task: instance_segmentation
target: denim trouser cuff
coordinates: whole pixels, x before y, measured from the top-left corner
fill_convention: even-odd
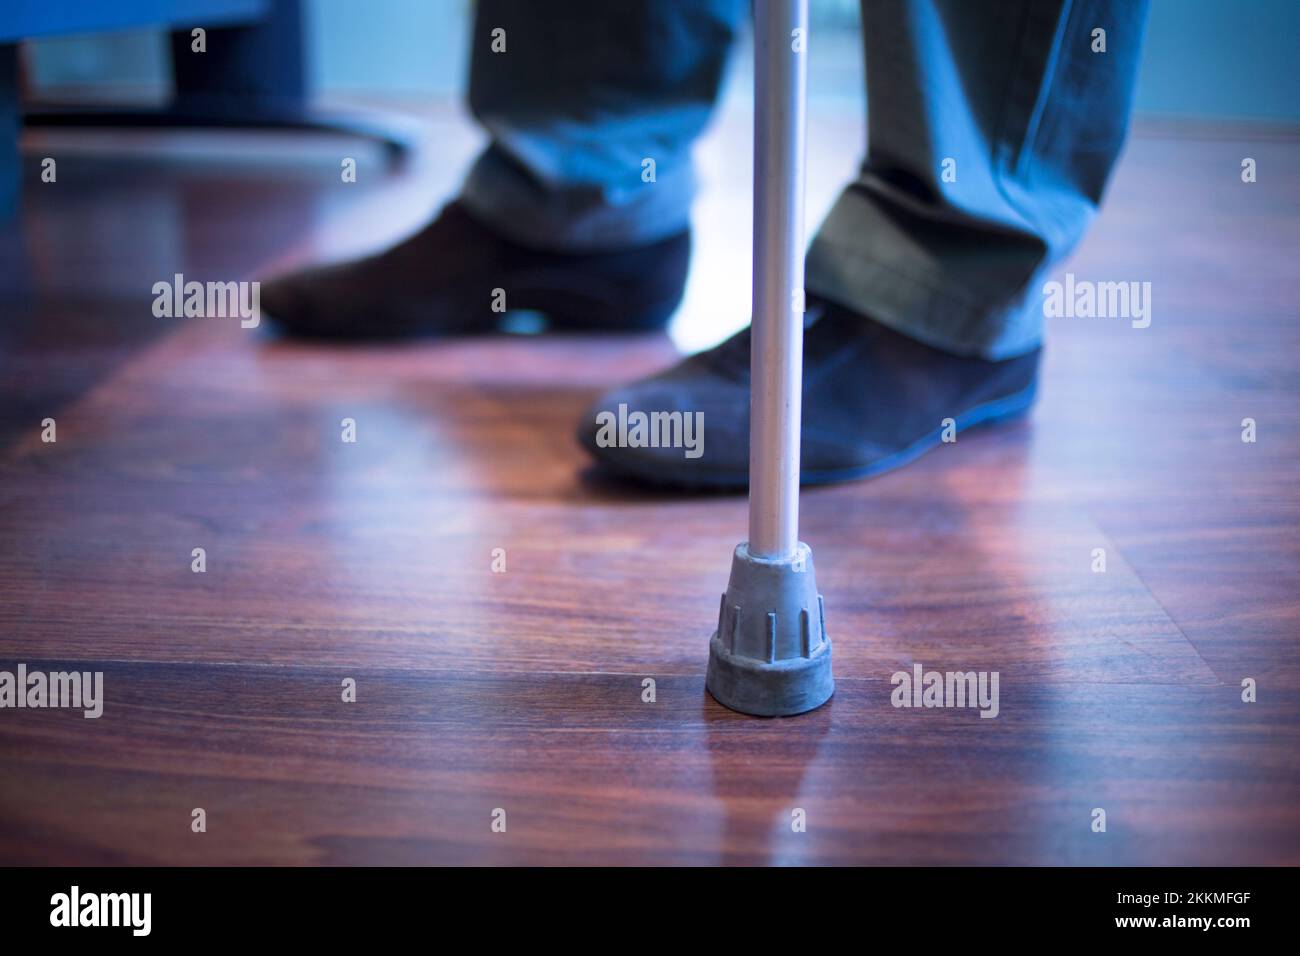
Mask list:
[[[887,212],[862,190],[850,188],[839,198],[809,247],[805,269],[805,291],[859,313],[929,345],[956,354],[1001,359],[1026,353],[1041,345],[1042,313],[1035,283],[998,283],[987,292],[973,289],[955,277],[964,270],[936,255],[933,246],[916,238],[914,227],[896,212]],[[965,268],[983,270],[986,264],[974,261]],[[987,253],[991,244],[987,238],[978,246]],[[1006,289],[1013,289],[1014,299],[1006,300]]]
[[[469,212],[506,238],[532,247],[571,252],[621,250],[650,244],[688,230],[690,207],[695,189],[694,174],[688,161],[675,168],[658,168],[654,182],[643,182],[635,165],[629,167],[624,185],[569,181],[562,189],[540,182],[519,163],[512,160],[499,143],[489,147],[472,165],[459,199]],[[532,168],[543,168],[539,159]]]

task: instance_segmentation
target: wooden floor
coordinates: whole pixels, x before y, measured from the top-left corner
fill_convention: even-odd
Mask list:
[[[719,708],[702,687],[708,640],[733,545],[745,534],[743,499],[653,494],[593,475],[572,437],[576,417],[598,390],[673,361],[669,338],[504,338],[352,350],[284,344],[225,320],[154,320],[150,287],[178,271],[197,279],[253,278],[266,268],[376,241],[417,220],[454,186],[459,167],[446,161],[344,190],[333,159],[313,166],[165,163],[68,157],[56,186],[28,183],[22,220],[5,234],[0,413],[0,668],[103,670],[106,702],[99,721],[61,710],[0,710],[0,863],[725,863],[1300,864],[1300,327],[1297,323],[1300,140],[1264,131],[1143,128],[1132,141],[1103,216],[1068,268],[1081,278],[1152,282],[1152,326],[1068,318],[1051,323],[1041,401],[1028,422],[962,437],[893,476],[805,493],[802,537],[814,547],[834,645],[837,693],[823,710],[788,720],[752,720]],[[679,325],[743,320],[747,280],[720,257],[744,250],[744,182],[718,183],[703,204],[697,277]],[[917,662],[929,669],[999,671],[1001,714],[892,708],[890,675]],[[748,146],[727,117],[705,145],[705,170]],[[464,130],[446,139],[458,159],[475,146]],[[1258,160],[1259,183],[1239,182],[1244,155]],[[357,444],[340,442],[342,418],[357,420]],[[57,443],[39,440],[43,417],[57,419]],[[207,549],[207,573],[190,572],[194,547]],[[1245,677],[1258,682],[1258,703],[1240,701]],[[1244,417],[1257,420],[1258,442],[1241,442]],[[191,810],[203,807],[208,832],[191,833]],[[341,702],[343,679],[356,679],[357,703]],[[1107,832],[1091,832],[1093,808],[1106,809]],[[494,548],[506,549],[507,573],[491,572]],[[791,832],[793,809],[807,812],[807,832]],[[837,180],[811,184],[823,206]],[[645,677],[657,681],[656,702],[641,701]],[[1095,548],[1106,549],[1107,572],[1092,572]],[[506,833],[492,832],[495,809],[506,810]]]

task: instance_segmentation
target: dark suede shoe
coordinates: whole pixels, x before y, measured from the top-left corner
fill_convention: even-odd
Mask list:
[[[954,419],[953,432],[1023,414],[1033,402],[1040,350],[1002,361],[956,356],[928,346],[848,310],[824,303],[810,303],[805,322],[801,458],[803,484],[819,484],[866,477],[899,467],[942,442],[945,418]],[[579,426],[579,439],[600,464],[621,475],[656,483],[688,487],[745,488],[748,482],[750,331],[746,329],[713,349],[688,358],[667,371],[605,394],[590,410]],[[688,448],[662,446],[673,443],[662,437],[688,415],[702,427],[702,439]],[[634,412],[681,412],[683,417],[654,419],[637,433]]]
[[[288,335],[338,339],[395,338],[426,335],[484,333],[497,330],[502,319],[501,296],[493,290],[503,290],[505,309],[544,312],[551,328],[566,330],[643,331],[663,328],[681,299],[689,263],[690,235],[688,231],[653,244],[623,251],[576,254],[533,249],[502,238],[470,215],[458,202],[453,202],[426,228],[381,254],[349,262],[302,271],[262,283],[260,304],[267,317]]]

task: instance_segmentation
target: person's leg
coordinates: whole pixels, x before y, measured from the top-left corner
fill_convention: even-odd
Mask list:
[[[1145,20],[1146,0],[871,0],[862,4],[868,97],[869,151],[859,179],[845,189],[810,245],[806,281],[808,292],[869,317],[918,340],[951,353],[997,359],[1026,353],[1040,345],[1042,329],[1041,277],[1074,248],[1094,214],[1125,135]]]
[[[863,4],[869,99],[870,152],[861,177],[847,188],[811,244],[805,270],[809,307],[805,332],[802,460],[804,481],[815,482],[865,476],[895,468],[940,443],[948,432],[1012,416],[1030,407],[1035,389],[1042,315],[1037,279],[1074,246],[1094,212],[1125,133],[1145,14],[1145,0],[869,0]],[[662,374],[601,397],[580,426],[580,437],[597,459],[628,475],[669,483],[744,487],[748,462],[748,330]],[[610,447],[591,420],[623,404],[630,410],[704,412],[705,454],[687,460],[678,449]],[[1105,52],[1093,52],[1096,29],[1105,30]]]
[[[644,245],[687,231],[695,183],[690,150],[707,122],[719,90],[732,42],[749,5],[742,0],[568,0],[551,4],[529,0],[480,0],[473,38],[469,100],[472,112],[493,138],[469,174],[460,199],[473,214],[512,239],[537,247],[603,251]]]
[[[284,277],[263,285],[261,305],[281,329],[297,334],[349,338],[492,330],[505,308],[545,312],[557,327],[611,329],[660,328],[668,321],[683,292],[690,252],[689,209],[694,188],[690,149],[708,118],[723,76],[731,41],[747,8],[743,0],[576,0],[552,4],[528,0],[480,0],[473,29],[469,102],[492,139],[469,173],[461,196],[424,230],[377,256]]]

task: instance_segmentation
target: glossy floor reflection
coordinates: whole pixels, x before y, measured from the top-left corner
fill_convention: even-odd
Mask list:
[[[838,691],[826,709],[787,721],[750,720],[720,709],[702,689],[707,644],[732,547],[745,531],[743,499],[630,489],[593,472],[572,437],[576,418],[597,390],[672,362],[685,325],[712,341],[745,316],[744,176],[719,184],[702,202],[696,278],[672,338],[500,338],[349,350],[288,344],[229,320],[153,320],[150,287],[177,272],[231,279],[373,243],[414,223],[455,185],[455,165],[424,164],[346,195],[311,165],[228,170],[81,159],[66,166],[57,195],[29,188],[5,277],[4,446],[0,459],[0,666],[63,662],[106,672],[104,717],[35,710],[0,720],[0,862],[1297,863],[1300,588],[1300,401],[1294,265],[1300,195],[1294,182],[1261,182],[1244,191],[1233,170],[1243,145],[1224,131],[1145,130],[1135,137],[1101,221],[1069,268],[1082,276],[1150,279],[1157,297],[1151,328],[1062,319],[1051,327],[1041,403],[1027,422],[962,437],[893,476],[805,493],[803,536],[815,548],[835,649]],[[892,708],[890,675],[919,661],[926,669],[999,671],[1000,713]],[[729,112],[702,147],[705,171],[746,150],[747,127]],[[1300,142],[1272,135],[1249,142],[1263,169],[1295,165]],[[824,203],[853,158],[836,154],[817,178]],[[449,149],[467,157],[474,139],[438,117]],[[208,810],[209,834],[188,832],[194,806]],[[1242,678],[1259,682],[1259,703],[1240,703]],[[39,421],[57,417],[58,442],[41,443]],[[1259,422],[1256,444],[1240,442],[1243,417]],[[340,442],[341,419],[357,421],[357,443]],[[206,549],[207,572],[191,573],[192,548]],[[1095,807],[1107,809],[1107,833],[1090,832]],[[490,831],[494,808],[508,812],[507,833]],[[339,700],[346,677],[357,680],[357,703]],[[505,549],[506,573],[492,573],[495,548]]]

